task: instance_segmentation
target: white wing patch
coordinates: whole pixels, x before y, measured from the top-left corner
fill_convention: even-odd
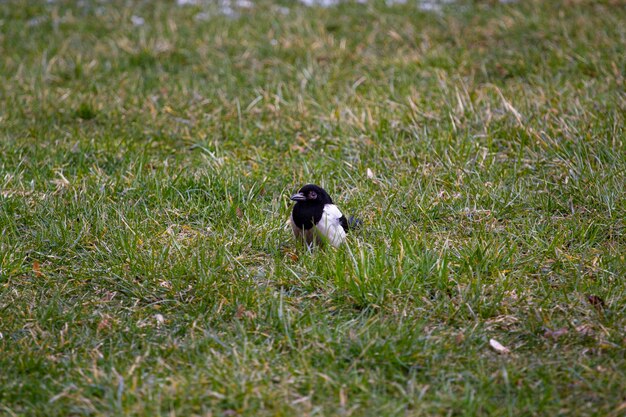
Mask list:
[[[320,233],[332,246],[337,247],[341,245],[345,241],[346,235],[345,231],[341,225],[339,220],[343,215],[336,205],[332,204],[325,204],[322,216],[320,220],[316,225],[316,226]]]

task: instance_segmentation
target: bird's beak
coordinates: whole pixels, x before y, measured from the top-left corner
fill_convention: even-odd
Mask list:
[[[298,193],[291,196],[291,200],[296,201],[304,201],[306,200],[306,196],[302,193]]]

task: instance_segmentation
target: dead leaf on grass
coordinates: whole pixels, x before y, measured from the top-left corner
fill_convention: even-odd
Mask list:
[[[235,317],[238,319],[244,318],[253,319],[257,316],[254,312],[246,310],[244,305],[239,304],[237,308],[237,312],[235,313]]]
[[[101,320],[98,324],[97,329],[99,331],[101,331],[105,329],[109,329],[110,328],[112,324],[112,320],[110,316],[108,315],[104,315]]]
[[[594,331],[592,327],[593,326],[591,326],[587,324],[583,324],[576,327],[576,331],[582,336],[593,336]]]
[[[490,339],[489,342],[490,347],[498,353],[503,354],[509,354],[510,350],[494,339]]]
[[[40,263],[38,261],[34,261],[33,264],[33,271],[36,277],[40,277],[43,276],[43,272],[42,274],[40,267]]]
[[[544,337],[546,338],[550,338],[554,340],[556,340],[561,337],[567,334],[568,333],[568,329],[564,327],[554,330],[547,329],[544,333]]]
[[[154,317],[156,321],[157,327],[159,327],[165,323],[165,320],[163,315],[161,314],[155,314]]]
[[[602,312],[605,308],[606,306],[604,301],[601,297],[594,295],[587,295],[587,300],[591,305],[595,307],[598,312]]]

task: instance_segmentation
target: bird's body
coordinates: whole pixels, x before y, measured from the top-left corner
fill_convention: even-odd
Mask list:
[[[320,187],[312,184],[308,184],[301,188],[299,192],[290,198],[297,202],[294,206],[290,219],[290,223],[293,231],[297,239],[303,239],[310,248],[314,244],[322,244],[326,241],[334,247],[338,247],[345,241],[348,228],[348,222],[346,218],[332,200],[326,191]]]

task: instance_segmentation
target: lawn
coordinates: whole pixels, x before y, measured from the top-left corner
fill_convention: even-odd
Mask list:
[[[587,416],[626,415],[626,8],[621,0],[428,1],[306,4],[284,1],[53,1],[0,3],[0,415],[15,416]],[[288,197],[309,181],[324,186],[344,212],[363,220],[341,249],[299,250],[286,223],[292,204]]]

